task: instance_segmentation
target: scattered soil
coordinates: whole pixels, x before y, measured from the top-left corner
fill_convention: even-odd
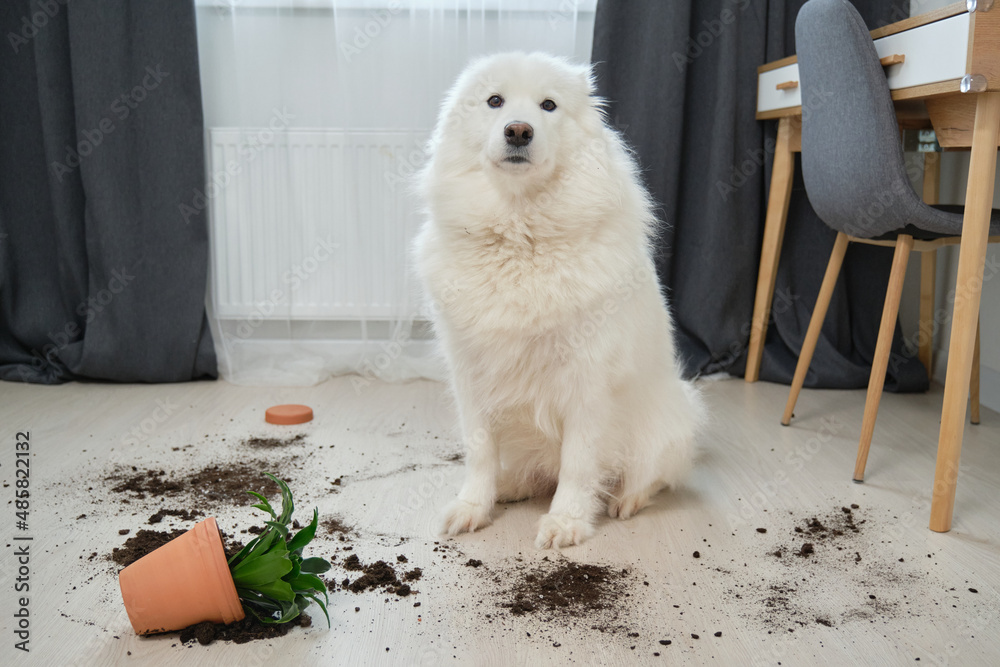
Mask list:
[[[122,547],[116,547],[105,557],[123,568],[129,565],[188,531],[181,529],[176,529],[168,531],[159,531],[144,529],[139,529],[135,535],[127,539]],[[224,532],[220,531],[222,537],[224,552],[227,559],[245,546],[240,542],[227,536]]]
[[[343,588],[353,593],[360,593],[372,590],[382,590],[403,597],[407,596],[414,592],[409,585],[401,582],[395,568],[384,560],[379,560],[368,565],[364,564],[356,554],[351,554],[340,566],[350,572],[362,572],[361,576],[353,581],[346,577],[342,584]],[[404,579],[411,582],[419,579],[422,574],[421,568],[416,568],[404,574]]]
[[[340,541],[348,541],[356,532],[354,528],[345,524],[342,518],[336,516],[321,520],[320,525],[325,528],[328,534],[333,535],[337,535]]]
[[[535,619],[563,624],[576,620],[586,620],[592,630],[616,632],[620,628],[619,615],[623,610],[629,584],[628,570],[617,570],[607,566],[566,561],[555,563],[544,560],[535,566],[516,566],[513,572],[499,573],[494,580],[498,583],[513,580],[513,584],[501,591],[498,605],[514,616],[532,615]]]
[[[243,620],[227,625],[208,622],[200,623],[181,630],[178,634],[181,642],[185,644],[190,644],[196,641],[202,645],[210,644],[216,640],[232,642],[236,644],[241,644],[256,640],[269,639],[284,636],[294,627],[310,627],[312,623],[311,617],[303,612],[299,617],[290,622],[281,624],[265,624],[260,622],[252,614],[248,614]]]
[[[108,556],[111,560],[122,568],[127,566],[175,538],[185,533],[185,530],[178,529],[167,532],[139,529],[135,535],[126,540],[122,547],[115,547]]]
[[[758,558],[777,559],[777,567],[766,569],[767,575],[753,580],[733,581],[727,593],[745,609],[740,614],[753,624],[762,624],[768,632],[792,632],[810,626],[818,631],[854,622],[872,623],[925,614],[938,604],[926,583],[926,572],[909,568],[909,558],[902,558],[897,546],[877,527],[870,527],[868,517],[857,503],[846,506],[836,506],[824,513],[791,519],[791,525],[767,527],[767,535],[784,533],[785,543],[771,545],[760,551]]]
[[[249,497],[245,492],[251,490],[272,498],[278,497],[280,492],[276,484],[260,471],[272,469],[274,464],[262,461],[223,465],[211,465],[201,470],[177,477],[162,470],[142,470],[132,466],[129,472],[120,471],[106,477],[106,481],[113,483],[112,491],[116,493],[129,494],[132,498],[143,499],[149,496],[163,498],[187,495],[195,505],[207,508],[219,504],[237,505],[245,503]]]
[[[259,437],[255,437],[245,440],[244,444],[250,447],[257,448],[278,448],[300,443],[304,440],[305,434],[299,434],[288,438],[282,439],[271,437],[267,438]]]
[[[176,517],[186,521],[196,521],[198,517],[203,516],[203,512],[196,510],[190,511],[186,510],[166,509],[161,509],[149,517],[148,524],[154,524],[161,523],[165,517],[170,516]]]

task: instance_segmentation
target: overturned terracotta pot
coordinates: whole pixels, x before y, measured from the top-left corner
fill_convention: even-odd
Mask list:
[[[119,574],[119,584],[128,616],[136,633],[142,635],[178,630],[200,622],[209,621],[228,624],[243,619],[245,615],[229,570],[220,533],[215,518],[209,518],[200,522],[185,534],[171,541],[123,569]]]

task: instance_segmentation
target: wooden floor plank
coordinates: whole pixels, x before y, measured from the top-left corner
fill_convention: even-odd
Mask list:
[[[927,529],[942,392],[939,386],[925,395],[884,395],[864,485],[850,482],[865,391],[804,390],[790,428],[779,424],[787,386],[733,380],[703,384],[714,421],[700,439],[702,457],[686,488],[659,495],[651,506],[626,523],[602,518],[596,536],[582,546],[562,550],[564,558],[628,568],[637,584],[622,612],[638,638],[597,633],[511,616],[496,606],[494,576],[505,577],[517,557],[529,564],[557,554],[533,549],[535,522],[546,506],[543,498],[499,507],[492,527],[448,542],[434,535],[437,514],[457,490],[461,476],[452,405],[442,385],[429,382],[356,387],[345,377],[310,388],[253,388],[218,382],[130,386],[73,383],[51,388],[0,382],[3,494],[13,498],[13,445],[16,431],[31,430],[31,654],[6,649],[15,664],[263,665],[277,658],[300,665],[571,664],[798,664],[942,664],[999,664],[1000,637],[989,631],[1000,619],[1000,415],[984,409],[981,425],[966,427],[953,531],[939,535]],[[331,594],[332,630],[320,622],[280,639],[241,645],[180,646],[176,637],[136,638],[121,607],[113,565],[100,557],[124,541],[118,530],[140,528],[151,511],[173,502],[134,501],[124,510],[103,478],[115,465],[186,470],[249,456],[240,446],[247,437],[305,433],[290,473],[300,508],[319,507],[321,515],[341,515],[359,528],[354,552],[366,561],[403,555],[426,572],[413,598],[339,592]],[[794,542],[793,522],[853,504],[868,522],[858,539],[873,577],[896,577],[886,605],[896,604],[894,613],[867,612],[860,575],[849,581],[793,560],[768,557],[768,549]],[[840,610],[834,627],[800,626],[790,632],[763,624],[760,593],[775,582],[790,581],[806,571],[811,593],[798,599],[805,607]],[[262,422],[265,408],[288,401],[311,405],[317,418],[302,427],[276,427]],[[13,610],[14,548],[7,547],[0,568],[5,610]],[[223,529],[246,522],[246,509],[232,508],[216,513]],[[343,557],[342,543],[323,537],[316,549]],[[8,511],[5,545],[15,536],[13,505],[3,502]],[[10,648],[11,615],[6,611],[0,625]],[[462,566],[467,558],[482,559],[483,569]],[[336,477],[343,477],[338,493],[329,492]]]

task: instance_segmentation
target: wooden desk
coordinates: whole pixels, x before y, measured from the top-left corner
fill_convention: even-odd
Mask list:
[[[969,0],[871,31],[875,46],[886,67],[887,80],[902,123],[912,127],[928,121],[935,128],[941,147],[964,147],[972,150],[961,244],[930,523],[932,531],[947,532],[951,526],[972,365],[993,196],[1000,123],[1000,8],[990,0]],[[758,70],[758,120],[778,119],[778,131],[767,210],[745,379],[751,383],[758,379],[792,185],[795,152],[801,151],[801,121],[823,99],[802,98],[796,60],[795,56],[760,66]]]

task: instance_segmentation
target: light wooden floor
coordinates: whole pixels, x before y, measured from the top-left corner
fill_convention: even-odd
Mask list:
[[[554,554],[533,549],[534,524],[545,503],[536,500],[500,508],[494,526],[453,541],[455,551],[434,552],[436,514],[458,489],[462,465],[446,460],[458,450],[450,404],[439,384],[374,385],[355,392],[348,378],[309,389],[236,388],[223,382],[144,386],[84,384],[44,387],[0,383],[0,411],[5,548],[0,573],[4,664],[201,664],[262,665],[279,659],[290,664],[706,664],[729,665],[877,664],[1000,665],[1000,415],[984,409],[981,426],[967,427],[954,527],[950,534],[931,533],[927,526],[941,395],[884,396],[864,486],[850,482],[865,392],[804,390],[790,429],[778,425],[788,387],[735,380],[704,384],[715,421],[701,439],[704,455],[686,490],[658,495],[655,503],[627,523],[604,519],[592,541],[563,552],[567,558],[628,568],[637,585],[622,606],[623,624],[640,636],[604,635],[508,616],[495,606],[497,584],[490,580],[519,557],[530,563]],[[176,503],[134,503],[123,511],[101,478],[115,464],[182,470],[248,457],[240,444],[246,436],[306,432],[299,466],[291,471],[300,506],[340,515],[359,529],[354,548],[364,562],[404,554],[426,573],[414,598],[385,601],[385,594],[331,594],[332,630],[321,623],[270,642],[185,648],[174,637],[139,639],[130,630],[110,563],[85,558],[123,543],[119,528],[139,529],[150,511]],[[13,451],[16,431],[31,433],[31,654],[25,656],[12,648],[14,556]],[[794,544],[793,526],[804,517],[825,515],[854,502],[867,523],[845,551],[865,557],[855,568],[766,555],[778,546]],[[828,617],[835,627],[770,624],[763,601],[775,585],[798,587],[794,602],[805,614]],[[263,424],[263,409],[283,401],[311,404],[317,419],[301,428]],[[224,529],[247,516],[243,509],[218,513]],[[334,554],[338,542],[320,541],[318,550]],[[342,476],[341,493],[329,494],[330,480]],[[467,558],[481,558],[485,568],[462,567]],[[125,437],[137,427],[142,439]]]

